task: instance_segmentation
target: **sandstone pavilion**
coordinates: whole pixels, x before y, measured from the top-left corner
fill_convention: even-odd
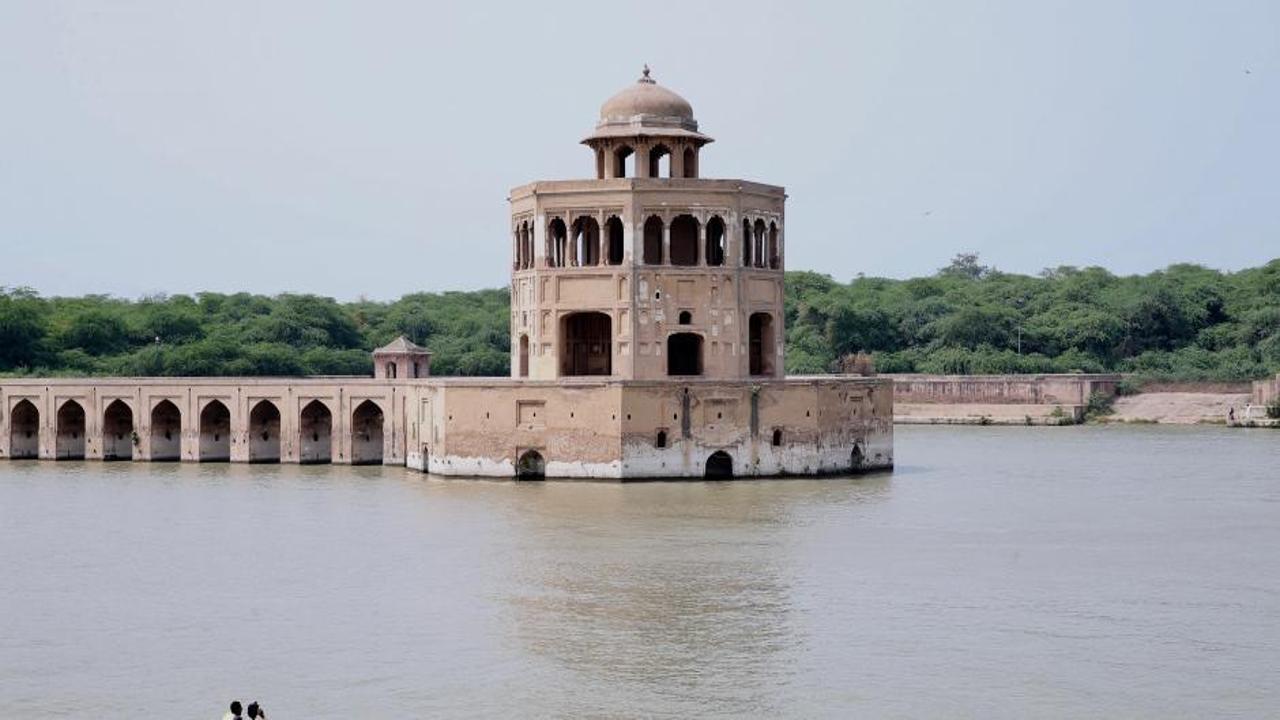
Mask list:
[[[0,458],[211,462],[215,461],[401,465],[446,476],[598,478],[713,478],[835,474],[892,466],[893,387],[890,379],[840,375],[788,377],[784,374],[785,191],[783,187],[744,180],[703,177],[702,153],[713,140],[701,131],[688,101],[652,80],[647,67],[642,77],[603,103],[594,131],[581,141],[593,154],[594,178],[532,182],[511,190],[511,378],[447,378],[430,376],[430,352],[402,338],[374,352],[375,377],[109,378],[0,378]]]

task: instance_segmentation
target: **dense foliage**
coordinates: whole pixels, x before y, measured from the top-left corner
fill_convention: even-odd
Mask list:
[[[1179,380],[1245,380],[1280,370],[1280,258],[1260,267],[1229,274],[1186,263],[1142,276],[1118,277],[1101,268],[1058,267],[1036,277],[1004,273],[979,264],[977,256],[965,254],[931,277],[897,280],[858,277],[846,285],[814,273],[790,273],[787,296],[788,366],[789,372],[824,372],[845,354],[860,351],[872,353],[880,372],[1003,373],[1122,371],[1155,378]]]
[[[502,290],[408,295],[393,303],[359,302],[340,304],[332,299],[308,295],[261,296],[246,294],[153,297],[134,302],[99,296],[41,299],[28,290],[0,291],[0,372],[31,374],[152,375],[372,375],[371,350],[403,334],[433,350],[433,373],[456,375],[499,375],[508,372],[508,291]]]
[[[934,276],[904,280],[859,277],[846,284],[812,272],[788,272],[786,307],[788,372],[830,372],[847,353],[870,352],[880,372],[996,373],[1116,370],[1169,379],[1242,380],[1280,371],[1280,260],[1231,274],[1192,265],[1177,265],[1143,276],[1117,277],[1100,268],[1060,267],[1034,277],[1000,272],[981,265],[974,255],[961,255]],[[127,301],[108,297],[42,298],[27,290],[0,291],[0,372],[20,374],[237,375],[371,374],[369,351],[401,334],[433,350],[433,375],[506,375],[509,367],[509,292],[504,289],[410,295],[390,303],[363,301],[345,303],[310,295],[182,295]]]

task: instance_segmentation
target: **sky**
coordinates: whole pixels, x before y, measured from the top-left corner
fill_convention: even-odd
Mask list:
[[[900,277],[930,274],[964,250],[1005,271],[1031,273],[1061,265],[1101,265],[1125,275],[1189,261],[1231,271],[1280,257],[1280,3],[1270,0],[949,1],[538,3],[458,2],[73,2],[9,0],[0,4],[0,286],[33,288],[45,295],[109,294],[126,297],[206,291],[309,292],[345,299],[393,299],[407,293],[503,286],[510,268],[508,189],[535,180],[592,177],[595,160],[579,141],[594,128],[601,102],[635,81],[646,62],[656,80],[690,100],[702,130],[717,139],[702,154],[702,176],[750,179],[787,187],[787,269],[820,271],[843,281],[858,275]]]

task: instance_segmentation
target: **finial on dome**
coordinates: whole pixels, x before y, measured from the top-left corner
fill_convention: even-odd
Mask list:
[[[650,76],[650,69],[646,62],[643,66],[643,76],[637,81],[642,83],[657,84]]]

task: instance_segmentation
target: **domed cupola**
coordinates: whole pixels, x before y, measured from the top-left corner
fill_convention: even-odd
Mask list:
[[[670,177],[696,178],[698,149],[714,140],[699,132],[691,104],[678,94],[657,84],[646,64],[641,79],[612,96],[601,106],[600,117],[594,132],[582,141],[597,152],[597,178],[627,177],[627,161],[633,154],[647,162],[636,163],[634,175],[638,177],[660,177],[661,159],[669,157]]]

